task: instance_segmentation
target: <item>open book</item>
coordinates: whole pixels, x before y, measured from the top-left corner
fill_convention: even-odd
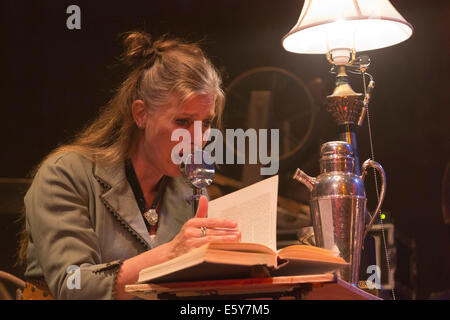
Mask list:
[[[290,246],[277,251],[276,246],[276,226],[278,183],[278,176],[274,176],[210,202],[208,208],[208,217],[217,217],[230,219],[238,222],[238,228],[242,233],[241,243],[210,243],[169,261],[141,270],[139,276],[138,283],[153,282],[151,283],[211,280],[268,276],[301,275],[326,273],[348,265],[344,260],[331,251],[313,246],[297,245]]]
[[[142,270],[139,275],[138,283],[159,283],[227,279],[273,276],[320,274],[332,271],[341,267],[349,265],[342,258],[334,256],[331,251],[317,247],[302,245],[292,245],[275,252],[266,246],[254,243],[216,243],[207,244],[169,261]]]

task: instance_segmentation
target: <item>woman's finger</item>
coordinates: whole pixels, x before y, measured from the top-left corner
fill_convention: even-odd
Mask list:
[[[195,227],[217,228],[232,229],[237,227],[237,222],[228,219],[216,218],[194,218],[190,220],[190,226]]]
[[[227,236],[207,236],[203,237],[193,238],[189,240],[189,244],[193,247],[199,247],[205,244],[212,242],[237,242],[240,240],[240,236],[235,235],[231,236],[229,235]]]
[[[204,231],[204,235],[200,227],[198,234],[199,234],[199,236],[236,236],[240,237],[241,235],[240,231],[232,229],[225,229],[205,228]]]
[[[198,218],[206,218],[208,213],[208,201],[206,196],[201,196],[199,200],[198,207],[195,217]]]

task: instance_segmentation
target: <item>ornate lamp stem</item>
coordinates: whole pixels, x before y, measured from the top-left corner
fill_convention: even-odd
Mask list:
[[[338,125],[339,131],[339,140],[348,142],[352,147],[355,160],[355,174],[360,174],[360,170],[356,136],[356,124],[359,120],[364,109],[364,95],[360,93],[356,93],[351,87],[349,83],[344,64],[338,67],[338,73],[336,77],[336,86],[333,93],[326,98],[328,107],[327,109],[332,115]]]

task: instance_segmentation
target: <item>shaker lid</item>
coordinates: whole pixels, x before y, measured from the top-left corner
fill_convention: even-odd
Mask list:
[[[325,143],[321,146],[321,158],[340,158],[344,157],[349,158],[353,158],[353,153],[351,145],[346,142],[342,141],[333,141]]]

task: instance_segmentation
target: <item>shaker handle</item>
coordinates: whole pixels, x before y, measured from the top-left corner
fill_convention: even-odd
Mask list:
[[[363,163],[361,171],[362,173],[361,179],[364,181],[364,179],[367,174],[367,170],[370,166],[371,167],[377,170],[381,177],[381,184],[382,182],[381,189],[378,204],[370,221],[366,226],[366,227],[363,238],[364,239],[368,232],[371,228],[375,220],[378,215],[385,197],[386,183],[386,178],[384,170],[380,164],[375,161],[368,159]]]

